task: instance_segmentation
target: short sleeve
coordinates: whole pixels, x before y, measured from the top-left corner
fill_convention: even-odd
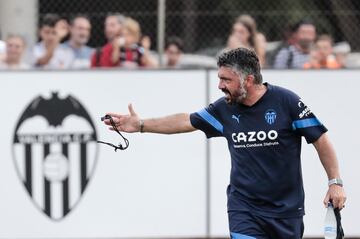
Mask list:
[[[192,126],[204,132],[205,133],[207,138],[215,137],[219,137],[223,136],[223,125],[221,122],[217,113],[217,109],[218,105],[216,101],[214,104],[211,104],[207,107],[197,112],[190,114],[190,119]]]
[[[295,94],[289,96],[289,105],[291,114],[292,124],[292,129],[302,136],[304,136],[307,142],[308,143],[312,143],[316,141],[323,133],[327,132],[327,129],[320,121],[310,109],[302,100],[300,97]]]

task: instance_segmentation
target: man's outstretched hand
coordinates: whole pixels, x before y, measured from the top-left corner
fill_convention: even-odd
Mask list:
[[[140,131],[140,120],[138,116],[135,112],[131,103],[128,106],[129,114],[124,115],[110,112],[106,114],[111,116],[115,124],[116,128],[120,131],[129,133],[138,132]],[[109,119],[107,119],[103,121],[106,125],[110,126],[109,128],[110,130],[114,130]]]

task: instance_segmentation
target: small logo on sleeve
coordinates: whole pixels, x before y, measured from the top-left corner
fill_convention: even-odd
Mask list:
[[[298,107],[301,108],[303,108],[305,105],[300,97],[298,104]]]

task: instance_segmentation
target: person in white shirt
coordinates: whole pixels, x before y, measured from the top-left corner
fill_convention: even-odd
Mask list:
[[[33,48],[33,63],[35,67],[45,69],[65,69],[69,68],[69,63],[63,59],[65,59],[72,56],[70,51],[64,51],[60,50],[59,44],[60,40],[60,36],[57,33],[55,26],[57,22],[61,19],[56,15],[52,14],[47,14],[44,18],[41,24],[39,32],[40,37],[41,41],[36,44]]]
[[[0,69],[3,70],[13,70],[26,69],[30,69],[30,67],[28,64],[24,63],[22,58],[26,48],[26,44],[25,41],[22,36],[16,35],[11,35],[7,37],[6,42],[6,55],[2,62],[1,60],[0,63]]]

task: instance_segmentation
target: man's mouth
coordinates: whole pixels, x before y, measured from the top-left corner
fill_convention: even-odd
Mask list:
[[[230,103],[231,101],[231,94],[228,90],[224,89],[222,91],[225,95],[225,99],[227,103]]]
[[[222,92],[225,94],[230,94],[230,92],[226,89],[222,89]]]

